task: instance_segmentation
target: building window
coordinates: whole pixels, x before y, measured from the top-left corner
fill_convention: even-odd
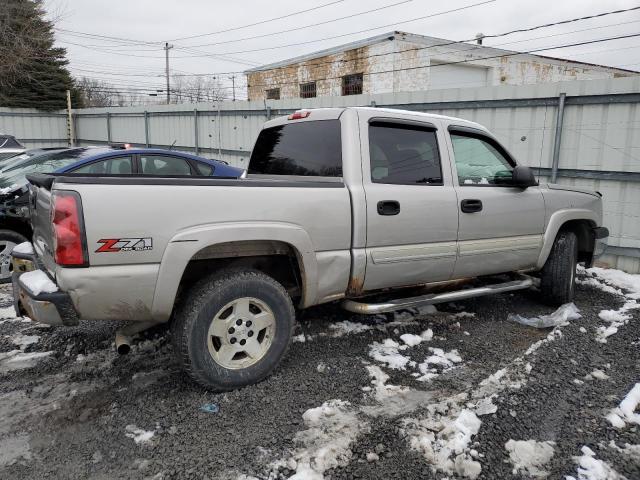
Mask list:
[[[271,89],[267,89],[266,92],[266,99],[275,100],[279,100],[280,98],[280,88],[275,88]]]
[[[355,95],[363,93],[363,76],[362,72],[357,74],[347,75],[342,77],[342,95]]]
[[[310,82],[306,83],[300,84],[300,98],[314,98],[317,96],[316,93],[316,82]]]

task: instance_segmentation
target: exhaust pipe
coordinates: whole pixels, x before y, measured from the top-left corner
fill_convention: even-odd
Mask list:
[[[125,355],[129,353],[131,349],[131,344],[132,338],[129,336],[123,334],[121,330],[118,330],[115,335],[115,345],[117,353],[121,355]]]
[[[131,349],[131,344],[133,341],[133,336],[158,324],[155,322],[133,322],[116,331],[115,336],[115,345],[117,353],[123,355],[128,354]]]

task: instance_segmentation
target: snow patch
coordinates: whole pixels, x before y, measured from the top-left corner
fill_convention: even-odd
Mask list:
[[[305,343],[307,339],[306,338],[304,334],[300,334],[292,337],[292,342],[295,343]]]
[[[346,321],[337,322],[329,325],[329,329],[333,330],[333,337],[339,337],[350,334],[356,334],[361,333],[365,331],[371,330],[373,327],[369,325],[351,321],[345,320]]]
[[[640,425],[640,413],[634,413],[640,403],[640,383],[636,383],[632,389],[628,393],[617,408],[613,409],[606,417],[609,422],[616,428],[621,429],[625,427],[627,423],[631,423]]]
[[[431,329],[427,329],[427,330],[418,335],[407,333],[400,336],[400,338],[407,346],[412,347],[417,345],[424,341],[430,341],[433,337],[433,332]]]
[[[19,281],[35,295],[39,295],[41,293],[51,293],[56,292],[58,288],[45,272],[41,270],[34,270],[22,274]]]
[[[624,480],[625,478],[616,472],[613,468],[603,461],[595,458],[595,454],[588,446],[583,446],[581,450],[582,456],[578,457],[574,457],[574,459],[578,465],[578,480]],[[574,477],[566,477],[568,479]]]
[[[610,378],[605,372],[599,369],[594,369],[593,371],[585,376],[585,379],[590,380],[595,379],[602,380],[606,380]]]
[[[521,324],[538,328],[547,328],[559,326],[564,326],[568,324],[570,320],[575,320],[582,317],[574,303],[569,303],[563,305],[551,314],[538,316],[539,317],[528,318],[515,314],[509,314],[507,319]]]
[[[515,440],[511,439],[504,444],[506,449],[509,454],[509,458],[513,466],[513,474],[515,475],[519,473],[528,475],[534,478],[544,478],[550,473],[542,468],[553,458],[555,442],[549,441],[540,442],[533,440]]]
[[[146,443],[150,441],[153,436],[155,435],[155,431],[146,431],[137,427],[137,426],[130,424],[125,427],[125,435],[129,438],[133,439],[136,444]]]
[[[619,289],[624,289],[630,292],[627,296],[634,299],[640,299],[640,274],[629,274],[620,270],[614,269],[606,269],[598,267],[593,267],[586,270],[587,273],[595,274],[601,279]]]
[[[619,310],[602,310],[599,314],[599,318],[610,324],[607,326],[599,326],[596,332],[596,340],[601,343],[607,343],[607,338],[617,333],[619,327],[626,325],[632,317],[626,313],[630,310],[640,308],[640,304],[634,300],[631,300],[626,302]]]
[[[20,350],[24,351],[28,346],[34,344],[38,342],[41,336],[33,335],[25,335],[18,333],[14,335],[9,337],[9,340],[15,345],[19,346]]]
[[[406,345],[402,345],[387,337],[382,343],[374,342],[370,347],[369,355],[376,361],[386,364],[389,368],[405,370],[407,365],[411,362],[410,358],[399,353],[399,351],[409,347]]]
[[[17,245],[13,248],[12,252],[28,255],[30,255],[34,254],[34,251],[32,243],[27,241],[28,242],[23,242]]]
[[[449,474],[456,474],[473,480],[481,474],[481,464],[470,455],[469,444],[473,436],[477,434],[482,422],[472,410],[464,409],[455,415],[438,414],[422,419],[404,419],[402,431],[410,437],[410,447],[422,453],[434,472],[439,471]]]
[[[449,370],[454,367],[454,364],[459,363],[463,360],[455,349],[445,353],[444,349],[429,347],[429,351],[433,353],[417,366],[422,376],[416,379],[419,381],[428,381],[434,378],[443,372]]]
[[[366,368],[371,378],[371,383],[373,386],[373,396],[377,403],[376,405],[370,405],[361,407],[362,412],[371,416],[386,416],[393,417],[411,412],[431,403],[433,399],[433,394],[429,392],[414,389],[404,386],[390,385],[386,383],[390,377],[378,366],[372,365],[367,365]]]
[[[318,407],[307,410],[302,416],[307,429],[297,433],[294,440],[300,447],[293,452],[290,458],[273,463],[272,468],[287,467],[297,472],[289,480],[311,480],[322,479],[325,470],[347,465],[352,457],[351,446],[359,435],[370,430],[368,423],[360,419],[357,413],[350,403],[340,400],[331,400]]]
[[[21,350],[12,350],[12,351],[0,353],[0,373],[4,373],[10,371],[25,369],[34,367],[39,361],[53,354],[54,351],[25,353]]]

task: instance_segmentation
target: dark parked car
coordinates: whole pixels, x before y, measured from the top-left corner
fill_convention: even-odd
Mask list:
[[[212,176],[226,178],[238,178],[243,174],[243,170],[219,161],[212,160],[186,153],[168,150],[140,148],[131,149],[112,147],[83,147],[75,148],[30,150],[9,160],[4,166],[0,165],[0,283],[5,283],[11,280],[10,254],[15,245],[31,239],[32,232],[29,220],[29,202],[27,174],[38,173],[60,173],[102,176],[123,175],[152,176]]]
[[[25,147],[18,142],[14,137],[10,135],[0,134],[0,166],[3,161],[21,153],[25,152]]]

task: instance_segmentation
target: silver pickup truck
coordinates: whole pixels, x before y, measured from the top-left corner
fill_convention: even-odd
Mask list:
[[[339,300],[348,311],[366,314],[534,287],[549,304],[561,304],[572,300],[577,261],[590,265],[609,233],[602,225],[602,202],[600,193],[560,185],[539,185],[530,169],[519,164],[484,126],[465,120],[415,112],[370,108],[333,108],[302,111],[267,122],[256,140],[246,178],[236,179],[138,176],[117,178],[72,174],[31,176],[33,247],[13,252],[13,281],[16,310],[42,323],[74,326],[80,319],[133,321],[116,335],[116,348],[126,352],[130,336],[157,323],[171,322],[176,351],[187,372],[200,384],[213,390],[227,390],[259,381],[271,373],[287,351],[295,324],[295,309]]]

